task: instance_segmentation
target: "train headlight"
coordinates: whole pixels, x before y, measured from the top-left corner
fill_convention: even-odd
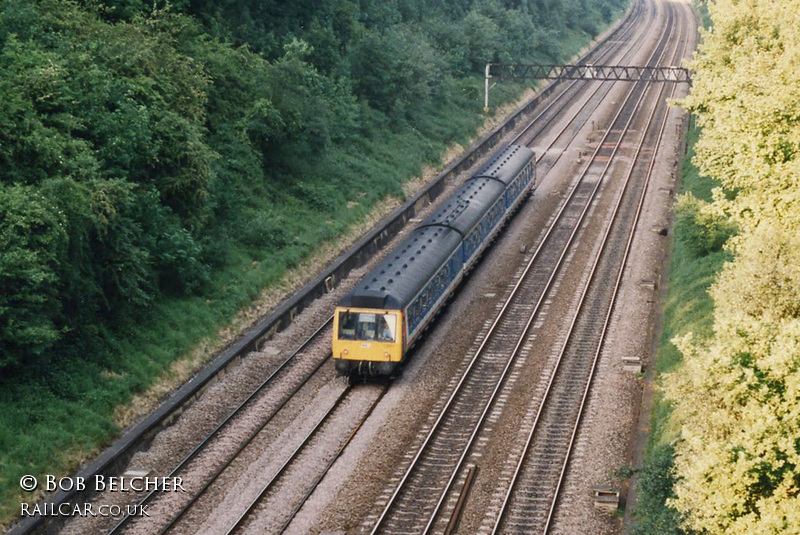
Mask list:
[[[384,351],[384,355],[388,361],[391,357],[391,355],[389,351]]]
[[[346,356],[346,355],[350,354],[349,353],[348,349],[343,349],[342,351],[342,355]]]

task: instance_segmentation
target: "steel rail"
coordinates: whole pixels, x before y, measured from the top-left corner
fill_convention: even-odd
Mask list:
[[[478,433],[486,415],[494,401],[495,396],[499,390],[505,378],[505,373],[510,366],[510,359],[503,376],[498,383],[491,399],[484,410],[478,425],[474,429],[470,440],[462,454],[456,467],[452,472],[446,488],[441,494],[433,513],[430,517],[423,534],[427,534],[431,530],[451,488],[457,477],[469,452],[472,442]],[[631,87],[618,111],[595,150],[590,161],[584,169],[581,179],[586,175],[615,125],[635,91],[635,87]],[[561,264],[561,259],[559,259],[559,265],[553,272],[547,286],[548,290],[543,292],[533,311],[524,330],[512,352],[512,360],[514,359],[520,347],[527,337],[527,333],[533,320],[546,296]],[[601,177],[605,177],[615,156],[621,145],[625,135],[634,119],[635,114],[631,113],[609,158],[602,171]],[[591,198],[587,204],[581,219],[575,226],[573,237],[579,229],[584,215],[591,204]],[[633,107],[638,109],[645,97],[645,91],[642,91]],[[602,181],[598,180],[592,198],[599,187]],[[657,46],[648,62],[648,64],[657,53]],[[562,258],[567,254],[568,247],[562,252]],[[480,348],[486,343],[490,335],[488,334]],[[600,254],[598,254],[594,265],[599,261]],[[572,240],[571,235],[570,244]]]
[[[321,472],[300,502],[296,505],[291,514],[277,533],[278,535],[283,534],[305,504],[314,492],[335,463],[341,456],[346,448],[355,437],[367,420],[371,415],[388,390],[388,386],[385,386],[383,390],[345,442],[340,447]]]
[[[473,357],[451,396],[450,397],[416,455],[391,497],[383,512],[378,519],[372,530],[373,534],[377,533],[397,497],[402,490],[406,482],[425,451],[437,430],[442,420],[448,411],[454,400],[460,391],[462,386],[490,338],[492,333],[500,321],[504,316],[506,311],[524,280],[532,265],[538,256],[555,226],[555,224],[548,229],[548,231],[540,245],[529,262],[519,280],[515,286],[512,294],[506,302],[490,327],[489,332],[484,339],[476,353]],[[578,181],[570,193],[567,201],[562,207],[556,217],[556,223],[569,204],[569,201],[577,190],[577,185],[585,176],[590,166],[587,165]],[[591,204],[591,198],[584,208],[579,220],[576,224],[570,237],[570,243],[574,238]],[[611,131],[611,127],[609,127],[594,153],[592,159],[595,159],[605,141],[608,137]],[[548,283],[547,288],[549,288],[555,278],[557,268],[552,274]],[[518,342],[513,353],[516,354],[525,336],[524,334]],[[598,181],[595,185],[592,195],[593,198],[602,182]],[[563,251],[559,261],[559,265],[566,255],[568,248]],[[525,331],[526,333],[533,321],[532,316],[528,321]],[[540,308],[547,290],[540,299],[536,309]],[[611,125],[623,111],[621,107]],[[605,166],[604,175],[610,165],[610,160]],[[496,394],[499,383],[493,394]],[[430,522],[426,530],[430,529]],[[472,439],[474,439],[475,433],[473,432]],[[462,457],[460,463],[463,462],[463,454]],[[485,417],[486,408],[483,413]],[[629,91],[633,92],[633,88]],[[492,404],[490,402],[487,407]],[[440,503],[436,508],[440,507]],[[450,484],[452,484],[452,477]]]
[[[601,329],[601,337],[594,357],[592,371],[587,383],[574,429],[571,436],[553,500],[543,532],[546,534],[549,530],[557,505],[560,492],[569,462],[570,457],[592,381],[596,363],[602,351],[608,328],[616,303],[616,299],[621,285],[625,270],[625,266],[628,260],[643,207],[646,194],[652,175],[658,152],[660,148],[669,114],[668,108],[664,112],[657,136],[657,140],[649,164],[639,200],[623,254],[612,294],[613,298]],[[676,58],[684,58],[686,51],[687,43],[684,39],[682,49]],[[666,86],[662,84],[656,101],[660,101]],[[676,88],[674,84],[670,88],[670,99],[674,96]],[[648,120],[649,125],[658,107],[654,107]],[[642,136],[642,144],[643,144],[646,131]],[[641,144],[637,151],[637,158],[641,148]]]
[[[540,418],[544,410],[562,359],[570,340],[596,271],[603,254],[633,172],[642,150],[648,129],[644,130],[639,140],[634,161],[627,174],[624,185],[618,196],[610,221],[606,228],[601,245],[600,250],[594,260],[589,279],[580,297],[578,308],[569,327],[569,334],[563,344],[558,357],[558,362],[552,373],[542,400],[527,439],[499,513],[492,534],[496,534],[502,524],[504,516],[520,474],[535,433],[539,428]],[[594,355],[590,371],[582,397],[578,414],[569,442],[564,461],[542,533],[548,532],[560,488],[567,466],[569,457],[589,390],[598,358],[604,342],[619,286],[632,241],[633,236],[649,181],[649,172],[641,193],[634,220],[612,293],[612,298],[601,331],[600,341]],[[646,122],[649,126],[658,107],[657,103],[652,109]],[[651,170],[655,157],[655,153],[649,165]],[[642,92],[640,103],[647,93]],[[663,94],[663,84],[658,97]]]
[[[296,357],[312,344],[314,340],[332,323],[332,316],[310,336],[288,357],[274,370],[239,404],[199,443],[169,472],[162,481],[166,481],[173,477],[201,452],[221,431],[225,427],[235,419],[244,409],[248,405],[272,383],[279,374],[295,361]],[[167,526],[158,532],[163,534],[174,525],[205,490],[233,460],[272,419],[288,401],[319,369],[328,359],[327,355],[313,369],[300,384],[287,395],[282,402],[255,432],[251,434],[245,442],[222,466],[191,500],[188,505],[182,507],[176,517],[170,520]],[[127,513],[107,534],[112,535],[124,528],[133,517]],[[156,488],[146,494],[137,504],[136,510],[141,506],[147,504],[160,489]]]
[[[256,498],[252,500],[244,512],[240,514],[236,521],[225,531],[226,535],[230,535],[243,525],[246,519],[269,490],[280,477],[286,469],[312,439],[317,432],[337,409],[352,390],[352,386],[348,385],[342,390],[332,406],[317,422],[312,429],[284,462],[270,480],[263,485],[261,490]]]
[[[262,485],[260,492],[250,503],[244,512],[240,514],[237,520],[225,531],[225,535],[231,535],[244,526],[247,520],[270,491],[292,465],[325,425],[337,411],[347,397],[358,388],[365,385],[357,385],[347,384],[331,407],[317,422],[312,429],[268,481]],[[316,477],[310,488],[306,493],[300,504],[295,507],[287,521],[283,524],[278,533],[282,533],[291,522],[304,503],[313,492],[353,438],[388,390],[388,385],[384,385],[382,390],[345,442],[338,448],[334,455]]]

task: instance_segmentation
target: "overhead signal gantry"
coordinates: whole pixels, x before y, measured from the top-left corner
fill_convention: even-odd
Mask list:
[[[494,77],[501,79],[507,78],[520,79],[528,78],[554,80],[565,80],[655,82],[691,83],[692,72],[688,69],[679,67],[630,66],[612,65],[594,65],[590,64],[566,65],[545,64],[537,65],[487,63],[485,69],[485,111],[489,110],[489,99],[490,79]]]

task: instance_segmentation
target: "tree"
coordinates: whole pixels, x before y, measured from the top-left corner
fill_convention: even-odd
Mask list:
[[[23,364],[28,360],[41,356],[61,338],[58,322],[61,312],[55,289],[58,278],[59,263],[63,261],[67,237],[63,224],[63,216],[31,187],[0,185],[0,283],[0,368]]]
[[[676,446],[676,498],[673,503],[685,515],[690,529],[711,533],[740,534],[797,532],[800,528],[800,444],[797,434],[800,410],[800,272],[797,268],[800,257],[800,238],[765,223],[738,247],[735,261],[726,266],[711,291],[715,306],[714,339],[707,345],[696,344],[690,337],[676,342],[685,359],[685,367],[668,379],[666,390],[675,407],[675,416],[681,425],[681,440]]]
[[[412,109],[425,103],[434,85],[439,78],[441,64],[430,44],[423,35],[414,32],[404,25],[396,25],[384,31],[371,31],[354,48],[350,56],[351,73],[355,81],[355,89],[357,94],[364,97],[376,108],[386,113],[402,117],[406,110]]]
[[[714,302],[714,336],[704,343],[689,336],[676,341],[685,358],[684,368],[670,376],[665,389],[675,408],[675,417],[681,428],[681,439],[676,445],[676,484],[673,505],[686,516],[686,525],[697,532],[735,534],[800,532],[800,379],[800,144],[800,90],[795,82],[800,74],[800,1],[722,0],[709,4],[713,24],[693,65],[697,72],[692,93],[684,104],[698,116],[698,122],[703,128],[694,161],[701,171],[720,182],[712,203],[694,210],[707,221],[738,228],[738,233],[725,244],[734,259],[725,265],[710,292]],[[716,242],[714,226],[707,226],[700,236],[707,243]]]

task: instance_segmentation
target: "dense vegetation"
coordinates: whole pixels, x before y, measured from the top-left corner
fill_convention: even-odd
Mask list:
[[[479,74],[486,61],[558,61],[567,58],[622,10],[626,0],[457,0],[303,0],[295,2],[250,0],[4,0],[0,5],[0,467],[0,490],[4,517],[17,508],[14,498],[20,475],[59,472],[113,435],[113,408],[150,384],[172,361],[223,325],[233,314],[318,246],[362,219],[379,199],[402,196],[402,183],[428,162],[436,162],[449,142],[468,140],[483,119]],[[498,86],[494,97],[509,100],[520,87]]]
[[[725,251],[733,257],[723,265],[708,292],[713,304],[711,331],[686,329],[674,341],[684,361],[665,381],[665,394],[673,409],[672,426],[679,433],[670,447],[674,447],[674,465],[668,475],[674,482],[668,502],[682,530],[713,534],[757,534],[800,533],[800,294],[800,85],[800,0],[709,1],[712,24],[693,66],[697,70],[692,93],[685,103],[702,128],[694,160],[701,174],[719,183],[709,199],[685,198],[699,252],[725,240]]]

